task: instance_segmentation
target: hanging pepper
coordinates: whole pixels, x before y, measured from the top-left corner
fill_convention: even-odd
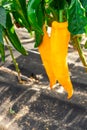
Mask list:
[[[25,49],[22,45],[15,31],[14,27],[12,23],[10,14],[8,12],[7,17],[6,30],[5,31],[8,38],[11,42],[15,49],[17,50],[24,55],[27,55],[27,51]]]
[[[41,58],[44,66],[47,74],[50,81],[50,87],[52,90],[52,87],[56,82],[55,76],[52,70],[51,61],[51,52],[50,41],[50,37],[49,37],[47,32],[46,29],[45,25],[44,24],[43,29],[44,34],[43,39],[41,43],[38,48],[38,49],[40,53]]]
[[[70,78],[68,66],[67,61],[68,45],[70,38],[70,34],[67,28],[68,24],[67,22],[57,23],[59,22],[54,21],[52,24],[51,40],[50,45],[51,43],[51,56],[52,68],[55,76],[58,81],[64,88],[67,92],[68,94],[68,98],[70,98],[72,96],[73,92],[73,88]]]
[[[35,31],[37,31],[43,35],[43,31],[42,30],[38,24],[37,19],[36,12],[40,4],[41,0],[29,0],[27,10],[28,18],[31,25]]]

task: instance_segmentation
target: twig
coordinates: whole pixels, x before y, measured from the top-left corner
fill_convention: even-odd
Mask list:
[[[18,75],[18,79],[21,84],[22,81],[20,75],[20,70],[17,62],[13,54],[12,49],[6,36],[4,36],[4,37],[6,41],[7,46],[10,52],[11,57],[15,67],[16,71]]]
[[[74,37],[72,37],[72,39],[74,43],[74,45],[77,50],[83,65],[84,65],[84,67],[87,73],[87,64],[86,59],[81,47],[79,39],[79,36],[78,35]]]
[[[0,71],[6,72],[16,76],[18,76],[18,73],[17,72],[3,66],[1,66],[0,69]],[[33,80],[24,75],[20,74],[20,76],[21,80],[26,81],[31,81]]]

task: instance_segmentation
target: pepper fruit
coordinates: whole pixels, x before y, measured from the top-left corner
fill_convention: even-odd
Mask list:
[[[52,90],[52,87],[56,82],[55,76],[52,70],[51,61],[51,50],[50,41],[50,37],[49,37],[47,32],[46,29],[45,25],[44,24],[43,29],[44,34],[43,39],[41,43],[38,47],[38,51],[39,50],[42,61],[47,74],[50,82],[50,87]]]
[[[21,54],[26,55],[28,54],[24,47],[22,45],[15,31],[14,27],[12,23],[10,14],[8,12],[7,16],[7,20],[5,32],[8,38],[11,42],[15,49],[21,53]]]
[[[27,9],[28,19],[30,23],[33,28],[33,29],[37,31],[43,35],[43,31],[42,30],[38,24],[37,19],[36,12],[40,4],[41,0],[29,0]]]
[[[68,24],[67,22],[58,23],[57,21],[53,21],[52,25],[51,40],[50,42],[51,46],[51,55],[52,69],[56,78],[58,81],[64,88],[68,94],[68,99],[72,97],[71,96],[73,95],[73,87],[70,79],[69,70],[67,62],[68,45],[70,38],[70,34],[67,28]]]

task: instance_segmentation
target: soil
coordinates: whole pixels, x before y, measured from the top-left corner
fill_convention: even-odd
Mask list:
[[[74,89],[74,93],[73,97],[69,100],[67,98],[67,94],[59,84],[56,85],[52,91],[51,89],[50,91],[48,78],[45,71],[39,54],[37,49],[33,48],[34,43],[34,39],[29,39],[29,37],[27,33],[24,29],[22,30],[20,29],[18,33],[21,40],[26,49],[28,50],[29,54],[28,56],[23,56],[15,50],[13,49],[14,54],[18,63],[22,74],[21,77],[25,79],[25,80],[24,84],[20,84],[18,81],[16,72],[7,48],[6,49],[6,60],[5,64],[1,63],[0,72],[0,130],[87,130],[87,73],[86,73],[84,68],[81,63],[77,53],[71,46],[69,47],[68,62],[71,75],[72,85],[73,83]]]

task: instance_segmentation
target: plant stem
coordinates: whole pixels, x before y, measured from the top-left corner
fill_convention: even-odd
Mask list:
[[[63,10],[59,10],[59,22],[63,22]]]
[[[84,65],[86,72],[87,70],[87,63],[85,58],[85,54],[84,56],[82,49],[80,45],[79,36],[76,36],[72,38],[74,42],[74,45],[77,50],[83,65]]]
[[[14,64],[16,71],[18,74],[18,79],[20,83],[21,81],[20,70],[17,62],[15,58],[14,57],[12,50],[12,49],[6,36],[4,36],[4,37],[6,41],[7,46],[10,52],[10,54],[12,58],[12,60]]]

